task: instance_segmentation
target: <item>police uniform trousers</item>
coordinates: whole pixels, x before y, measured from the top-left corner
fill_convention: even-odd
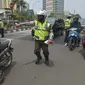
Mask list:
[[[43,51],[43,55],[44,53],[45,60],[49,60],[49,54],[48,45],[44,43],[44,41],[39,40],[35,40],[35,45],[34,54],[38,57],[36,58],[41,59],[42,58],[40,53],[42,48]]]

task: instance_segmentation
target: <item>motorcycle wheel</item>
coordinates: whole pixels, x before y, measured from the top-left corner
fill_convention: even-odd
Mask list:
[[[1,69],[0,71],[0,83],[3,79],[4,77],[4,73]]]
[[[75,41],[73,37],[72,36],[69,40],[68,45],[70,51],[73,51],[75,47]]]
[[[3,66],[8,67],[11,65],[13,58],[13,56],[11,52],[9,50],[6,54],[7,59],[5,65]]]
[[[64,33],[63,32],[62,30],[60,35],[63,36]]]

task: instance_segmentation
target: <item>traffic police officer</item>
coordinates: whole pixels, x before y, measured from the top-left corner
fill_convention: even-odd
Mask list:
[[[69,15],[66,20],[65,23],[65,38],[64,40],[65,44],[66,47],[67,43],[67,38],[69,34],[68,28],[69,29],[71,25],[71,20],[72,22],[71,17],[71,15]]]
[[[49,24],[48,21],[45,20],[47,15],[46,16],[46,11],[44,10],[42,10],[38,12],[37,15],[37,20],[35,20],[34,25],[35,25],[34,30],[34,34],[35,44],[35,48],[34,53],[37,57],[37,60],[34,62],[37,64],[39,64],[42,59],[40,52],[42,48],[43,52],[45,59],[45,64],[48,65],[49,65],[49,54],[48,45],[52,43],[53,38],[54,34],[53,36],[53,30],[51,28],[50,22]],[[44,42],[47,41],[47,44]]]

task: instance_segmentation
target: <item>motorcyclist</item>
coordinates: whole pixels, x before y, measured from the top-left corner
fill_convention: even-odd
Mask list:
[[[73,22],[71,24],[71,28],[74,27],[74,28],[78,28],[78,32],[80,33],[81,29],[81,22],[80,24],[79,19],[76,15],[76,17],[74,17]],[[81,38],[79,37],[78,45],[79,47],[80,43]]]
[[[79,22],[79,18],[76,16],[73,20],[72,24],[71,22],[71,27],[74,27],[80,29],[81,27],[81,23]]]
[[[67,41],[69,33],[68,29],[70,28],[72,20],[71,19],[71,15],[68,15],[66,20],[65,23],[65,36],[64,43],[65,41],[65,46],[67,46],[67,43],[68,39]]]

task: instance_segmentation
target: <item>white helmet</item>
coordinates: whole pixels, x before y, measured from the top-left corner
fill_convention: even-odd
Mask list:
[[[47,15],[46,11],[44,10],[39,10],[41,11],[37,12],[37,15],[42,15],[46,17]]]
[[[70,17],[71,19],[72,16],[70,14],[66,17]]]

